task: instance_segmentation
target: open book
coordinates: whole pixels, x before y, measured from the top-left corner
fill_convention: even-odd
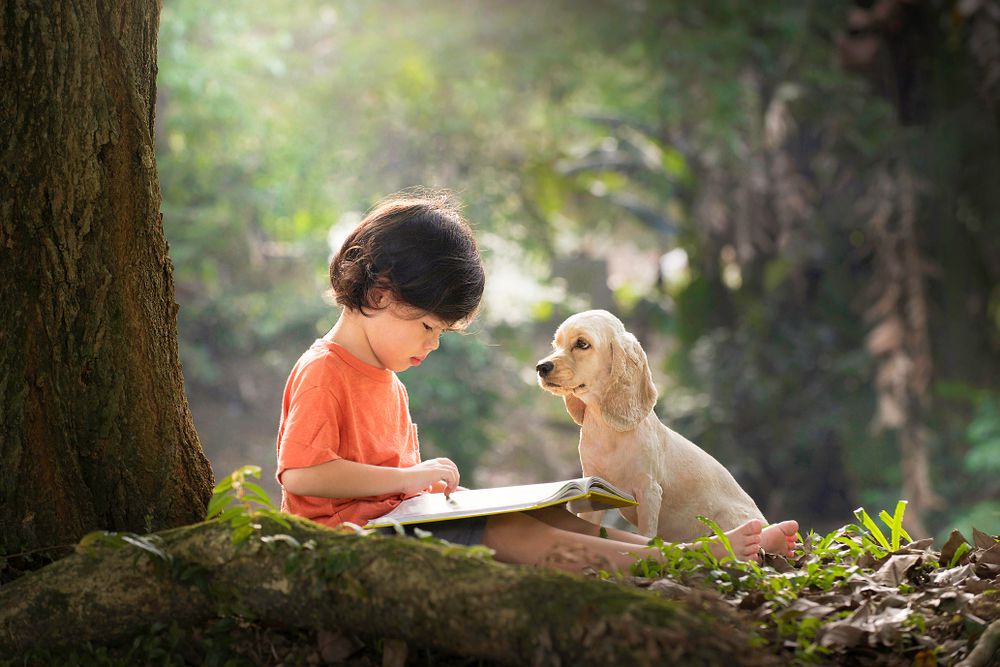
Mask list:
[[[367,523],[366,528],[386,527],[398,523],[403,525],[456,519],[537,509],[568,503],[568,510],[574,513],[593,511],[638,504],[633,496],[615,487],[605,480],[594,476],[576,479],[546,483],[468,490],[454,491],[447,500],[443,493],[427,493],[405,500],[392,511]]]

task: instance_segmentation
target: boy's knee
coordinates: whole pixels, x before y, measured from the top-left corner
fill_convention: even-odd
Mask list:
[[[521,512],[491,515],[488,519],[484,533],[483,544],[499,552],[508,549],[516,549],[520,547],[537,548],[540,539],[551,538],[558,530]]]
[[[502,534],[515,533],[537,530],[539,526],[545,526],[542,523],[520,512],[500,514],[489,516],[486,526],[486,533]]]

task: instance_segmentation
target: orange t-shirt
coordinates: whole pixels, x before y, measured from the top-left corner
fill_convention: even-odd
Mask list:
[[[292,370],[285,389],[277,441],[277,481],[286,469],[307,467],[342,458],[361,463],[391,467],[410,467],[420,462],[417,428],[411,421],[406,390],[394,372],[366,364],[335,343],[319,338],[300,358]],[[399,504],[405,496],[397,494],[360,498],[326,498],[296,495],[282,488],[282,510],[331,526],[349,521],[362,526],[369,520],[389,512]]]

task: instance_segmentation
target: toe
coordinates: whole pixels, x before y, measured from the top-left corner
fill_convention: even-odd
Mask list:
[[[781,531],[783,533],[787,536],[794,537],[798,529],[798,523],[794,520],[787,520],[778,524]]]

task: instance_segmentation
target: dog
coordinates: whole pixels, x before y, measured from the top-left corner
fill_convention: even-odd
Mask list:
[[[635,496],[639,506],[621,509],[622,515],[646,537],[658,536],[669,541],[690,541],[710,531],[696,516],[701,515],[714,520],[724,532],[755,518],[767,523],[756,504],[721,463],[696,445],[661,423],[653,411],[658,396],[645,354],[638,341],[613,314],[603,310],[591,310],[572,315],[559,326],[553,338],[553,353],[538,362],[536,368],[538,384],[546,391],[564,398],[567,411],[580,428],[579,453],[584,476],[599,476]]]

